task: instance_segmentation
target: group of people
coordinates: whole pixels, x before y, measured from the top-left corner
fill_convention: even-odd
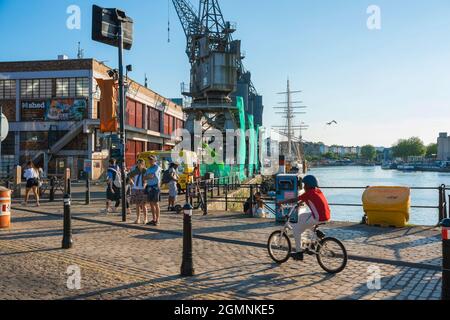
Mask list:
[[[143,223],[147,225],[159,226],[161,209],[160,205],[161,197],[161,184],[167,184],[169,188],[169,211],[174,211],[175,203],[177,199],[178,191],[178,163],[171,163],[169,169],[163,173],[162,168],[158,165],[156,156],[150,156],[148,169],[143,159],[139,159],[133,169],[127,173],[125,190],[126,198],[127,215],[131,214],[131,206],[135,204],[137,217],[135,224],[141,224],[141,217],[143,217]],[[105,213],[116,212],[121,202],[122,181],[120,168],[115,159],[111,159],[107,173],[107,199]],[[148,210],[150,209],[152,216],[152,221],[148,222]],[[115,202],[114,207],[111,207],[112,202]]]

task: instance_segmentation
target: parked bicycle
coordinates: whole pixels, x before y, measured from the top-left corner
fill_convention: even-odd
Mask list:
[[[322,223],[317,225],[311,231],[303,233],[302,240],[302,248],[305,253],[312,256],[316,256],[318,264],[328,273],[335,274],[342,272],[347,265],[348,257],[346,249],[342,242],[335,238],[327,237],[318,227],[327,223]],[[297,203],[296,205],[284,205],[280,208],[284,211],[285,208],[290,209],[289,213],[285,217],[286,222],[282,229],[274,232],[270,236],[268,242],[268,251],[270,256],[276,263],[281,264],[287,262],[291,256],[292,246],[288,231],[292,231],[293,213],[297,214],[300,207]]]

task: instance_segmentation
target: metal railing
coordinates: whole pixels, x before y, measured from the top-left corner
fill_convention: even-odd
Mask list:
[[[194,205],[196,209],[202,209],[205,215],[208,214],[208,204],[213,203],[224,203],[226,212],[229,208],[229,204],[234,203],[238,203],[243,204],[250,199],[252,206],[255,204],[254,197],[255,193],[262,190],[262,184],[248,184],[242,183],[235,177],[226,177],[224,178],[218,178],[200,181],[194,184],[189,184],[187,188],[186,197],[186,201]],[[410,207],[414,209],[436,209],[438,213],[438,220],[439,222],[446,218],[449,218],[450,212],[450,193],[447,199],[447,191],[450,191],[450,187],[444,185],[437,187],[410,187],[410,190],[426,190],[437,191],[438,195],[438,200],[436,205],[411,205]],[[265,203],[265,207],[271,214],[276,214],[275,203],[276,198],[266,197],[261,198]],[[367,190],[370,186],[364,187],[320,187],[324,190]],[[330,206],[357,207],[363,207],[363,203],[329,203]],[[249,197],[235,196],[237,195],[230,196],[235,190],[249,190]],[[198,200],[195,206],[194,200]]]

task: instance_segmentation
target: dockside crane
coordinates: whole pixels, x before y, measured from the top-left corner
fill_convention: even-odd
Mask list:
[[[240,40],[233,40],[232,34],[236,31],[235,26],[224,19],[218,0],[200,0],[198,13],[188,0],[172,0],[187,39],[186,53],[189,59],[191,66],[190,90],[182,94],[192,98],[192,105],[185,109],[188,119],[186,124],[187,130],[193,130],[193,122],[205,119],[209,126],[224,131],[228,129],[235,129],[239,127],[238,118],[236,114],[236,107],[232,105],[231,94],[237,90],[237,84],[242,77],[251,78],[242,63],[241,44]],[[249,92],[257,96],[257,92],[250,79],[249,84]]]

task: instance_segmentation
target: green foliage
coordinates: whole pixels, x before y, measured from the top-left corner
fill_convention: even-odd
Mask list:
[[[369,161],[373,161],[375,158],[377,154],[375,147],[371,145],[366,145],[361,148],[361,158],[364,160]]]
[[[427,157],[431,157],[437,155],[438,151],[438,145],[435,143],[433,143],[428,145],[426,151],[426,155]]]
[[[392,148],[393,153],[394,157],[399,157],[405,159],[410,156],[424,156],[426,152],[426,148],[423,142],[420,138],[416,137],[411,137],[413,138],[399,140]]]
[[[330,152],[329,152],[325,154],[324,157],[325,158],[331,160],[335,160],[339,159],[339,157],[336,153]]]

